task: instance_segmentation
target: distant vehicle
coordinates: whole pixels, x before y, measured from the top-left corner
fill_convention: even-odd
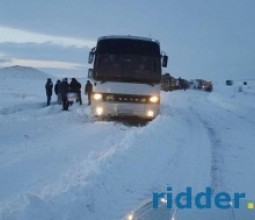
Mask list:
[[[175,90],[177,86],[176,85],[176,79],[169,74],[170,73],[166,73],[162,75],[161,82],[161,89],[164,91],[171,91]]]
[[[210,92],[213,90],[213,86],[211,81],[203,81],[203,85],[202,86],[203,90]]]
[[[93,91],[91,101],[92,114],[98,117],[136,117],[144,119],[153,119],[158,115],[160,108],[160,86],[162,70],[161,71],[161,66],[166,67],[168,59],[166,55],[161,54],[160,47],[160,43],[155,39],[143,37],[125,36],[105,36],[98,39],[96,47],[90,51],[88,63],[93,64],[93,69],[89,69],[88,78],[90,78],[93,84]]]
[[[204,80],[202,79],[193,79],[195,80],[191,80],[189,84],[190,88],[197,89],[197,90],[201,90],[204,88],[202,88]]]
[[[226,82],[225,82],[227,86],[232,86],[233,84],[233,80],[226,80]]]

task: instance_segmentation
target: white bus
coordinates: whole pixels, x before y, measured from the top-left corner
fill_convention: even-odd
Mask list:
[[[168,59],[166,55],[161,54],[160,45],[158,41],[152,38],[128,36],[105,36],[98,39],[96,47],[90,50],[88,63],[93,64],[93,68],[89,69],[88,76],[91,80],[93,85],[93,91],[91,97],[91,106],[92,114],[97,117],[137,117],[143,119],[153,119],[158,115],[160,108],[160,86],[162,71],[161,66],[166,67]]]

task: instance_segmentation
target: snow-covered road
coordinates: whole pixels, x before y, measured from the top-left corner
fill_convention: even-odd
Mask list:
[[[162,94],[162,101],[161,114],[153,121],[143,127],[128,126],[114,122],[93,122],[89,115],[89,108],[85,105],[71,107],[70,112],[62,112],[60,106],[43,107],[44,94],[43,87],[38,89],[44,82],[38,79],[37,84],[19,96],[19,85],[0,99],[0,219],[20,219],[25,220],[32,219],[43,220],[74,219],[78,220],[87,219],[121,219],[124,215],[144,201],[152,199],[152,192],[164,191],[170,185],[176,193],[188,187],[193,187],[194,192],[203,191],[205,187],[210,186],[216,191],[237,192],[241,191],[247,193],[247,198],[255,199],[254,179],[255,131],[255,104],[250,102],[254,97],[254,90],[240,94],[233,90],[226,90],[220,86],[212,93],[190,90]],[[1,88],[7,85],[1,83]]]

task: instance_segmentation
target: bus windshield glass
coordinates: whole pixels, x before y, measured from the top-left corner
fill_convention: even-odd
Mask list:
[[[108,81],[120,81],[148,83],[159,83],[161,76],[160,51],[159,44],[155,42],[149,41],[125,39],[107,39],[99,41],[97,46],[95,64],[94,68],[95,72],[95,77],[97,80]]]

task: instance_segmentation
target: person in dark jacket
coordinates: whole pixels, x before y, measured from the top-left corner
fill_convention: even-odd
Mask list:
[[[78,98],[78,100],[81,106],[82,103],[81,94],[81,84],[74,78],[72,78],[70,85],[70,92],[76,93]]]
[[[88,105],[91,105],[91,96],[93,89],[93,87],[90,81],[88,79],[85,87],[85,93],[88,97]]]
[[[59,91],[59,86],[61,83],[60,79],[59,81],[58,79],[54,87],[54,91],[57,97],[57,100],[58,104],[61,104],[61,95]]]
[[[49,106],[51,101],[52,92],[53,88],[53,84],[51,79],[49,78],[48,78],[46,84],[45,85],[47,100],[47,106]]]
[[[68,102],[67,95],[69,88],[68,82],[66,77],[65,79],[63,79],[59,86],[58,91],[59,89],[59,92],[61,95],[63,110],[66,111],[68,110],[68,106],[69,106]]]

